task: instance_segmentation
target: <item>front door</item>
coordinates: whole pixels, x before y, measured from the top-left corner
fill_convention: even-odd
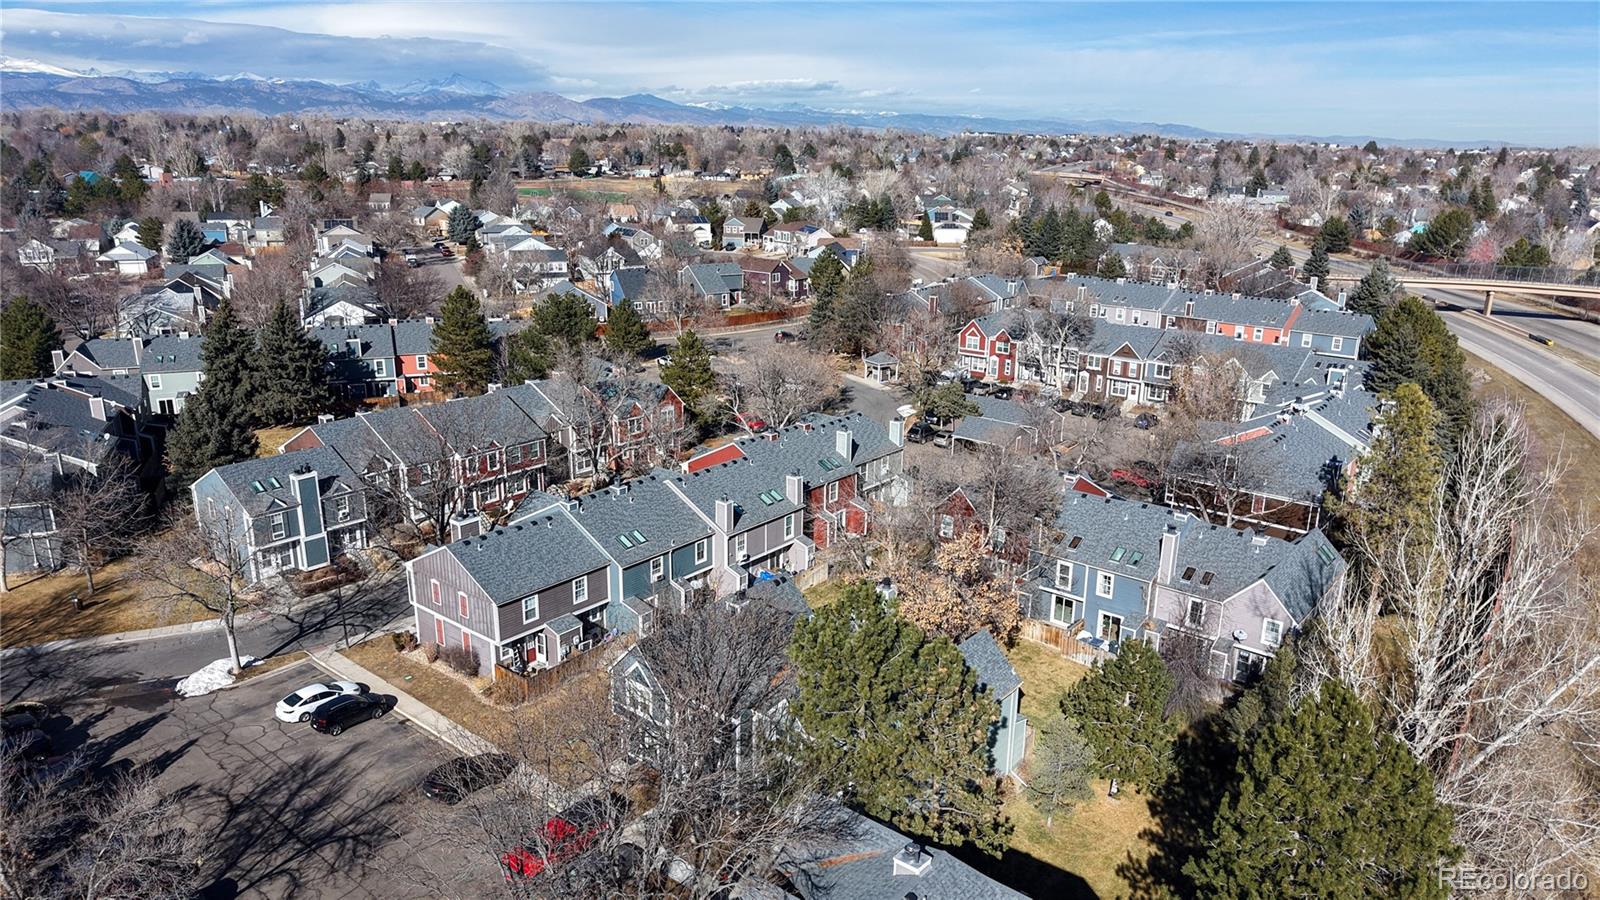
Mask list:
[[[547,650],[547,635],[543,630],[535,634],[527,646],[527,656],[529,664],[541,665],[545,664],[548,657]]]

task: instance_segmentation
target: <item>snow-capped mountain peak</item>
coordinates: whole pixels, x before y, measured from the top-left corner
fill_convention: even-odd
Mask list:
[[[0,55],[0,71],[55,75],[66,77],[82,77],[82,73],[63,67],[28,58],[19,58]]]

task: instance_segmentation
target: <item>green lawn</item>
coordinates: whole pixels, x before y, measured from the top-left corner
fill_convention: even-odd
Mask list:
[[[1079,806],[1067,816],[1057,815],[1049,828],[1042,816],[1019,791],[1006,801],[1005,811],[1015,827],[1008,852],[999,864],[1011,873],[998,873],[1008,883],[1034,897],[1095,898],[1102,900],[1131,896],[1130,886],[1116,871],[1130,857],[1142,861],[1152,849],[1141,833],[1153,825],[1146,798],[1127,788],[1114,800],[1105,796],[1106,782],[1095,782],[1097,797]]]
[[[849,579],[830,579],[803,591],[807,604],[813,609],[819,609],[830,605],[839,599],[847,587],[853,582]]]
[[[628,199],[629,194],[621,192],[610,191],[565,190],[561,191],[576,198],[597,199],[609,202],[621,202]],[[555,191],[551,188],[518,188],[518,194],[524,196],[551,196]]]

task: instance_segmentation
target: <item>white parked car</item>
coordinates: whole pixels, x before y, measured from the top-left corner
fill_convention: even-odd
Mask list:
[[[317,683],[305,686],[288,695],[278,702],[275,709],[275,715],[278,720],[285,722],[304,722],[309,720],[314,710],[323,703],[341,695],[354,695],[364,693],[366,689],[358,684],[346,681],[338,681],[325,684]]]

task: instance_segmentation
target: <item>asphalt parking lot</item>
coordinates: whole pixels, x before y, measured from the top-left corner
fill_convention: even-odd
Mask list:
[[[395,713],[356,724],[337,738],[315,732],[307,724],[278,722],[273,715],[274,703],[294,688],[329,677],[309,664],[298,664],[229,689],[190,699],[176,697],[170,680],[114,686],[76,699],[48,724],[59,751],[78,751],[100,764],[126,759],[159,772],[157,783],[177,797],[187,819],[212,841],[202,862],[211,881],[202,898],[263,897],[396,897],[429,896],[409,874],[419,864],[440,862],[434,841],[413,832],[406,810],[420,799],[415,788],[424,772],[457,753]],[[490,880],[483,893],[496,889]]]

